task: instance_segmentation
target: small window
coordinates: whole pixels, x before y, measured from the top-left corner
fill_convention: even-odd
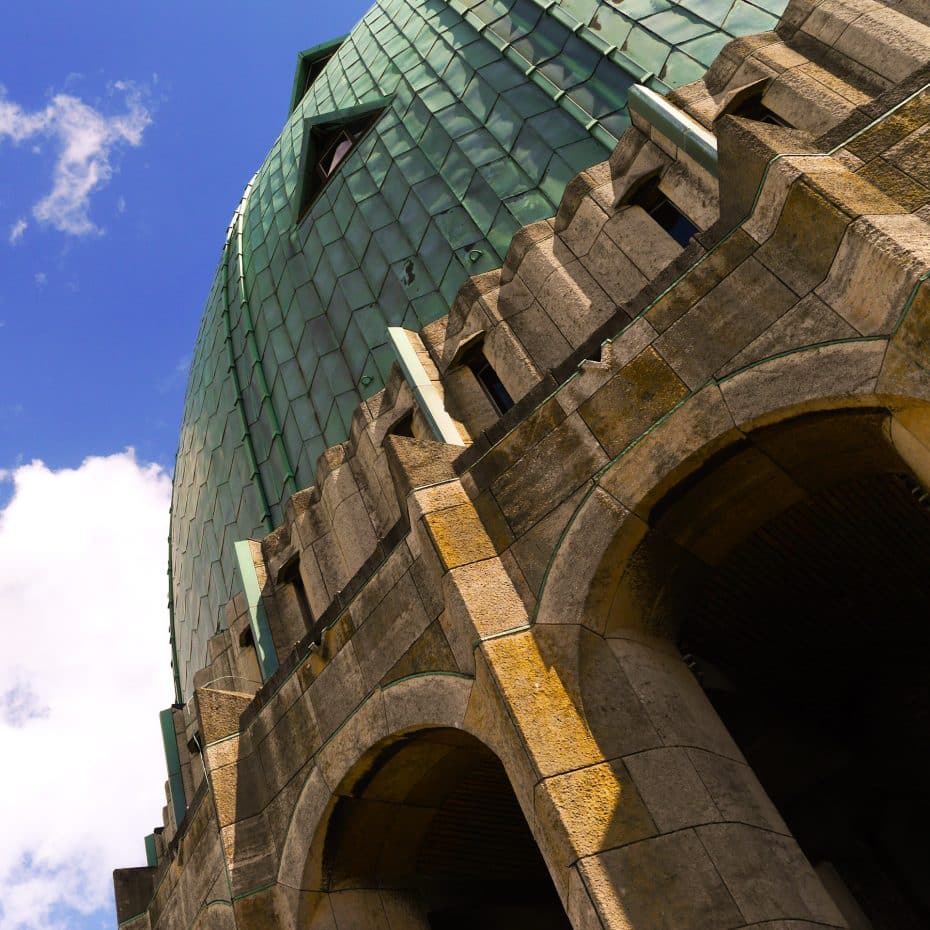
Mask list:
[[[290,585],[294,593],[302,618],[307,629],[312,626],[314,619],[300,571],[299,555],[295,555],[278,571],[277,580],[277,586]]]
[[[503,414],[513,406],[514,402],[500,378],[483,351],[483,339],[479,339],[475,344],[467,348],[460,358],[457,363],[470,369],[480,384],[499,415]]]
[[[292,87],[289,113],[292,113],[324,69],[329,61],[335,56],[344,40],[343,36],[298,53],[297,66]]]
[[[300,98],[302,99],[318,77],[336,52],[314,59],[308,64],[300,92]]]
[[[783,119],[763,104],[762,99],[762,93],[756,93],[740,102],[731,108],[726,109],[725,113],[738,117],[788,128],[793,128],[790,123]]]
[[[387,431],[389,435],[394,435],[409,438],[415,438],[413,427],[413,410],[410,410],[391,425]]]
[[[668,198],[659,188],[660,177],[655,175],[637,187],[627,200],[627,204],[639,206],[646,212],[677,242],[683,247],[687,246],[691,238],[697,233],[698,229]]]
[[[345,118],[327,118],[327,122],[307,120],[302,157],[303,173],[299,194],[298,222],[303,219],[326,185],[365,134],[370,130],[386,109],[381,106],[376,108],[366,107],[359,113],[357,108],[347,112]]]

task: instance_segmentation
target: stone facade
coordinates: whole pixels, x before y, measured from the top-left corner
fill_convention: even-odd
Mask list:
[[[466,281],[447,316],[407,338],[460,435],[460,444],[436,442],[415,387],[395,367],[384,391],[357,407],[350,438],[321,456],[315,486],[291,497],[282,526],[250,547],[261,600],[236,595],[190,702],[173,711],[187,811],[179,825],[169,803],[154,868],[116,872],[118,915],[125,928],[283,928],[572,927],[576,930],[925,927],[930,903],[920,878],[929,797],[914,772],[928,756],[923,624],[930,532],[923,488],[930,484],[930,18],[920,2],[792,0],[777,30],[727,44],[703,79],[670,94],[679,124],[716,137],[717,167],[695,159],[667,125],[638,114],[610,158],[571,182],[556,215],[518,231],[502,268]],[[683,248],[636,199],[653,178],[669,204],[699,228]],[[467,359],[478,350],[515,403],[503,414]],[[280,664],[264,681],[253,632],[260,613]]]

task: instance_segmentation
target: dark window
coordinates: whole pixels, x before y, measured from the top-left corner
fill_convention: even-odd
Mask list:
[[[313,625],[313,615],[299,568],[299,556],[294,556],[278,571],[277,580],[277,586],[291,585],[303,620],[307,630]]]
[[[513,406],[514,402],[492,365],[483,352],[483,339],[465,351],[458,364],[468,367],[481,385],[498,414],[503,414]]]
[[[657,174],[639,186],[628,199],[627,203],[639,206],[646,212],[671,236],[684,248],[693,236],[698,232],[697,228],[666,196],[659,188],[659,177]]]
[[[310,129],[310,138],[305,146],[305,174],[302,187],[298,221],[304,217],[319,195],[328,181],[336,172],[360,140],[374,124],[384,111],[380,108],[356,118],[335,123],[314,125]]]
[[[307,92],[335,53],[333,52],[312,60],[306,66],[306,72],[300,92],[300,97],[305,96]]]
[[[756,93],[736,104],[733,108],[726,111],[729,115],[788,128],[792,128],[790,123],[783,119],[763,104],[761,93]]]
[[[413,425],[413,409],[402,416],[389,427],[388,432],[389,435],[395,435],[410,438],[414,438]]]

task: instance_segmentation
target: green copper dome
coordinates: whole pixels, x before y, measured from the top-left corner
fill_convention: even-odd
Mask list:
[[[356,404],[382,388],[393,360],[385,330],[391,324],[417,330],[446,313],[465,277],[500,266],[517,228],[554,214],[565,186],[576,173],[605,158],[627,125],[626,93],[637,82],[662,92],[700,77],[729,38],[773,28],[788,0],[616,0],[381,0],[343,41],[301,53],[288,120],[233,217],[197,339],[185,404],[174,482],[170,547],[172,624],[178,699],[190,696],[194,672],[206,664],[207,641],[225,625],[224,605],[236,590],[233,547],[237,540],[260,537],[280,523],[288,496],[314,482],[316,460],[326,447],[345,440]],[[359,137],[347,158],[332,159],[344,131]]]

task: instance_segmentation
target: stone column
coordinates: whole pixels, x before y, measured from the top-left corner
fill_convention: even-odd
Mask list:
[[[508,768],[533,780],[531,824],[576,930],[703,930],[763,926],[779,930],[846,926],[842,917],[697,682],[670,642],[646,637],[606,639],[576,625],[547,624],[482,642],[480,656],[519,737],[520,752],[512,751]],[[515,786],[526,809],[527,792]]]

